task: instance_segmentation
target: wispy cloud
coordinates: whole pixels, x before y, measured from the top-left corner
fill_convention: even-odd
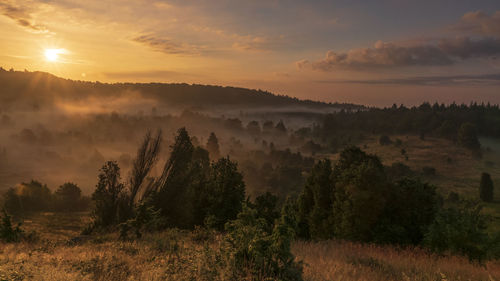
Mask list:
[[[441,86],[458,85],[477,86],[496,85],[500,85],[500,74],[486,74],[482,75],[465,75],[443,76],[424,76],[404,78],[383,79],[371,80],[321,80],[315,82],[322,83],[347,84],[360,84],[383,85],[388,85],[392,84],[397,85],[410,85],[433,86]]]
[[[5,2],[0,4],[0,13],[5,16],[15,21],[17,24],[26,28],[33,32],[40,33],[47,33],[48,29],[43,25],[36,23],[33,18],[29,11],[25,8],[20,6],[15,6]]]
[[[190,55],[200,55],[201,47],[196,46],[181,42],[177,42],[173,40],[168,38],[158,37],[152,34],[146,34],[142,35],[136,37],[131,40],[135,42],[140,43],[149,47],[156,51],[162,52],[167,54]]]

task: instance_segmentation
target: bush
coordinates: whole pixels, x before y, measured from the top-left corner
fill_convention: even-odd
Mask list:
[[[7,211],[13,214],[20,214],[34,212],[47,211],[53,209],[53,200],[51,192],[47,186],[48,185],[42,185],[40,182],[32,180],[31,182],[19,184],[16,188],[10,188],[4,195],[4,206]]]
[[[465,147],[474,150],[479,150],[480,146],[480,143],[477,136],[476,126],[473,124],[468,122],[461,125],[458,132],[458,143]]]
[[[0,230],[0,240],[4,241],[5,242],[18,242],[21,238],[24,232],[21,228],[20,229],[21,223],[14,227],[12,222],[11,220],[11,216],[7,214],[7,213],[4,209],[3,211],[3,215],[1,219]]]
[[[482,173],[481,177],[480,186],[480,199],[485,202],[492,202],[494,198],[493,190],[494,190],[493,182],[490,175],[487,173]]]
[[[89,200],[88,202],[88,197],[81,197],[81,190],[76,184],[68,182],[60,186],[54,193],[54,205],[56,211],[82,211],[88,208]]]
[[[435,176],[436,174],[436,169],[433,167],[428,166],[424,166],[422,169],[422,171],[423,175],[428,176]]]
[[[246,206],[244,206],[237,219],[226,224],[227,235],[225,240],[227,247],[225,253],[231,268],[232,280],[240,280],[251,276],[260,280],[302,280],[302,267],[301,263],[297,263],[290,249],[290,244],[293,237],[293,231],[283,223],[278,223],[274,228],[271,234],[267,232],[265,219],[258,217],[257,211]]]
[[[387,135],[383,135],[381,136],[380,136],[379,140],[379,144],[382,145],[388,145],[392,144],[392,140]]]
[[[486,217],[481,214],[481,206],[467,201],[461,201],[458,205],[441,209],[437,214],[435,220],[430,226],[425,236],[424,245],[428,246],[431,250],[441,253],[447,252],[466,256],[471,260],[482,261],[487,257],[488,253],[489,238],[486,232]]]

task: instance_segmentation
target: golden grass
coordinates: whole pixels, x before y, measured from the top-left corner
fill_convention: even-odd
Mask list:
[[[292,250],[298,259],[304,261],[304,276],[306,280],[365,280],[369,281],[418,280],[500,280],[500,261],[488,262],[484,267],[472,264],[465,258],[456,256],[444,257],[429,254],[421,249],[399,249],[389,246],[379,246],[340,241],[324,241],[322,242],[295,242]]]
[[[64,239],[53,241],[43,240],[31,243],[26,242],[14,244],[0,244],[0,280],[104,280],[108,281],[121,280],[230,280],[223,267],[218,267],[213,254],[220,245],[221,236],[206,236],[186,231],[168,230],[163,232],[146,234],[141,238],[134,241],[119,241],[116,233],[92,236],[73,244]],[[340,241],[306,242],[296,241],[291,248],[298,260],[304,261],[304,280],[388,280],[500,280],[500,261],[489,262],[483,266],[472,264],[465,258],[453,256],[442,257],[429,254],[421,249],[400,249],[390,246],[380,246]]]

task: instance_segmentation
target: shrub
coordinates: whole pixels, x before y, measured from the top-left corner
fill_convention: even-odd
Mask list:
[[[7,214],[7,213],[4,209],[3,211],[3,215],[1,219],[0,230],[0,240],[1,240],[5,242],[18,242],[21,238],[24,232],[24,231],[20,229],[21,223],[14,227],[13,224],[11,220],[11,216]]]
[[[422,171],[423,175],[428,176],[435,176],[436,174],[436,169],[433,167],[428,166],[424,166],[422,169]]]
[[[482,173],[481,178],[480,185],[479,190],[480,188],[480,199],[485,202],[492,202],[494,197],[493,191],[494,189],[493,182],[490,175],[487,173]]]
[[[302,280],[302,268],[301,264],[296,262],[294,257],[291,253],[290,244],[293,237],[293,232],[289,227],[282,223],[277,224],[271,234],[267,232],[265,219],[258,217],[256,210],[252,209],[247,206],[243,206],[243,209],[236,220],[227,223],[226,226],[227,235],[225,240],[227,247],[225,254],[228,260],[233,280],[240,280],[249,276],[249,275],[263,280]]]
[[[380,136],[379,140],[379,144],[382,145],[388,145],[392,144],[392,140],[387,135],[383,135],[381,136]]]
[[[463,123],[460,127],[458,133],[458,143],[467,148],[475,150],[479,150],[480,146],[479,140],[478,140],[476,128],[474,124],[467,122],[468,123]]]
[[[467,201],[463,201],[455,206],[443,208],[438,212],[433,223],[430,226],[425,236],[424,244],[434,251],[441,253],[449,252],[453,254],[457,254],[466,256],[471,260],[481,261],[487,257],[488,251],[489,238],[486,232],[486,217],[481,214],[481,206]]]
[[[88,206],[88,201],[86,197],[81,197],[81,190],[76,184],[68,182],[62,185],[54,192],[55,210],[60,211],[80,211],[85,210]]]

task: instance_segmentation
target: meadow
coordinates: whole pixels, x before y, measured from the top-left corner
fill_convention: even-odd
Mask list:
[[[91,236],[80,236],[79,227],[83,227],[89,218],[86,213],[64,214],[45,213],[27,219],[24,226],[27,231],[37,229],[37,240],[8,244],[0,244],[0,280],[187,280],[230,280],[214,258],[222,239],[222,235],[203,229],[198,229],[192,232],[174,229],[153,233],[149,233],[138,239],[131,241],[120,241],[117,233],[96,234]],[[304,280],[438,280],[500,280],[500,261],[491,261],[483,264],[471,263],[465,257],[432,254],[420,248],[402,248],[333,240],[319,242],[295,241],[292,245],[292,251],[298,260],[303,262]],[[247,280],[260,280],[254,276]]]

